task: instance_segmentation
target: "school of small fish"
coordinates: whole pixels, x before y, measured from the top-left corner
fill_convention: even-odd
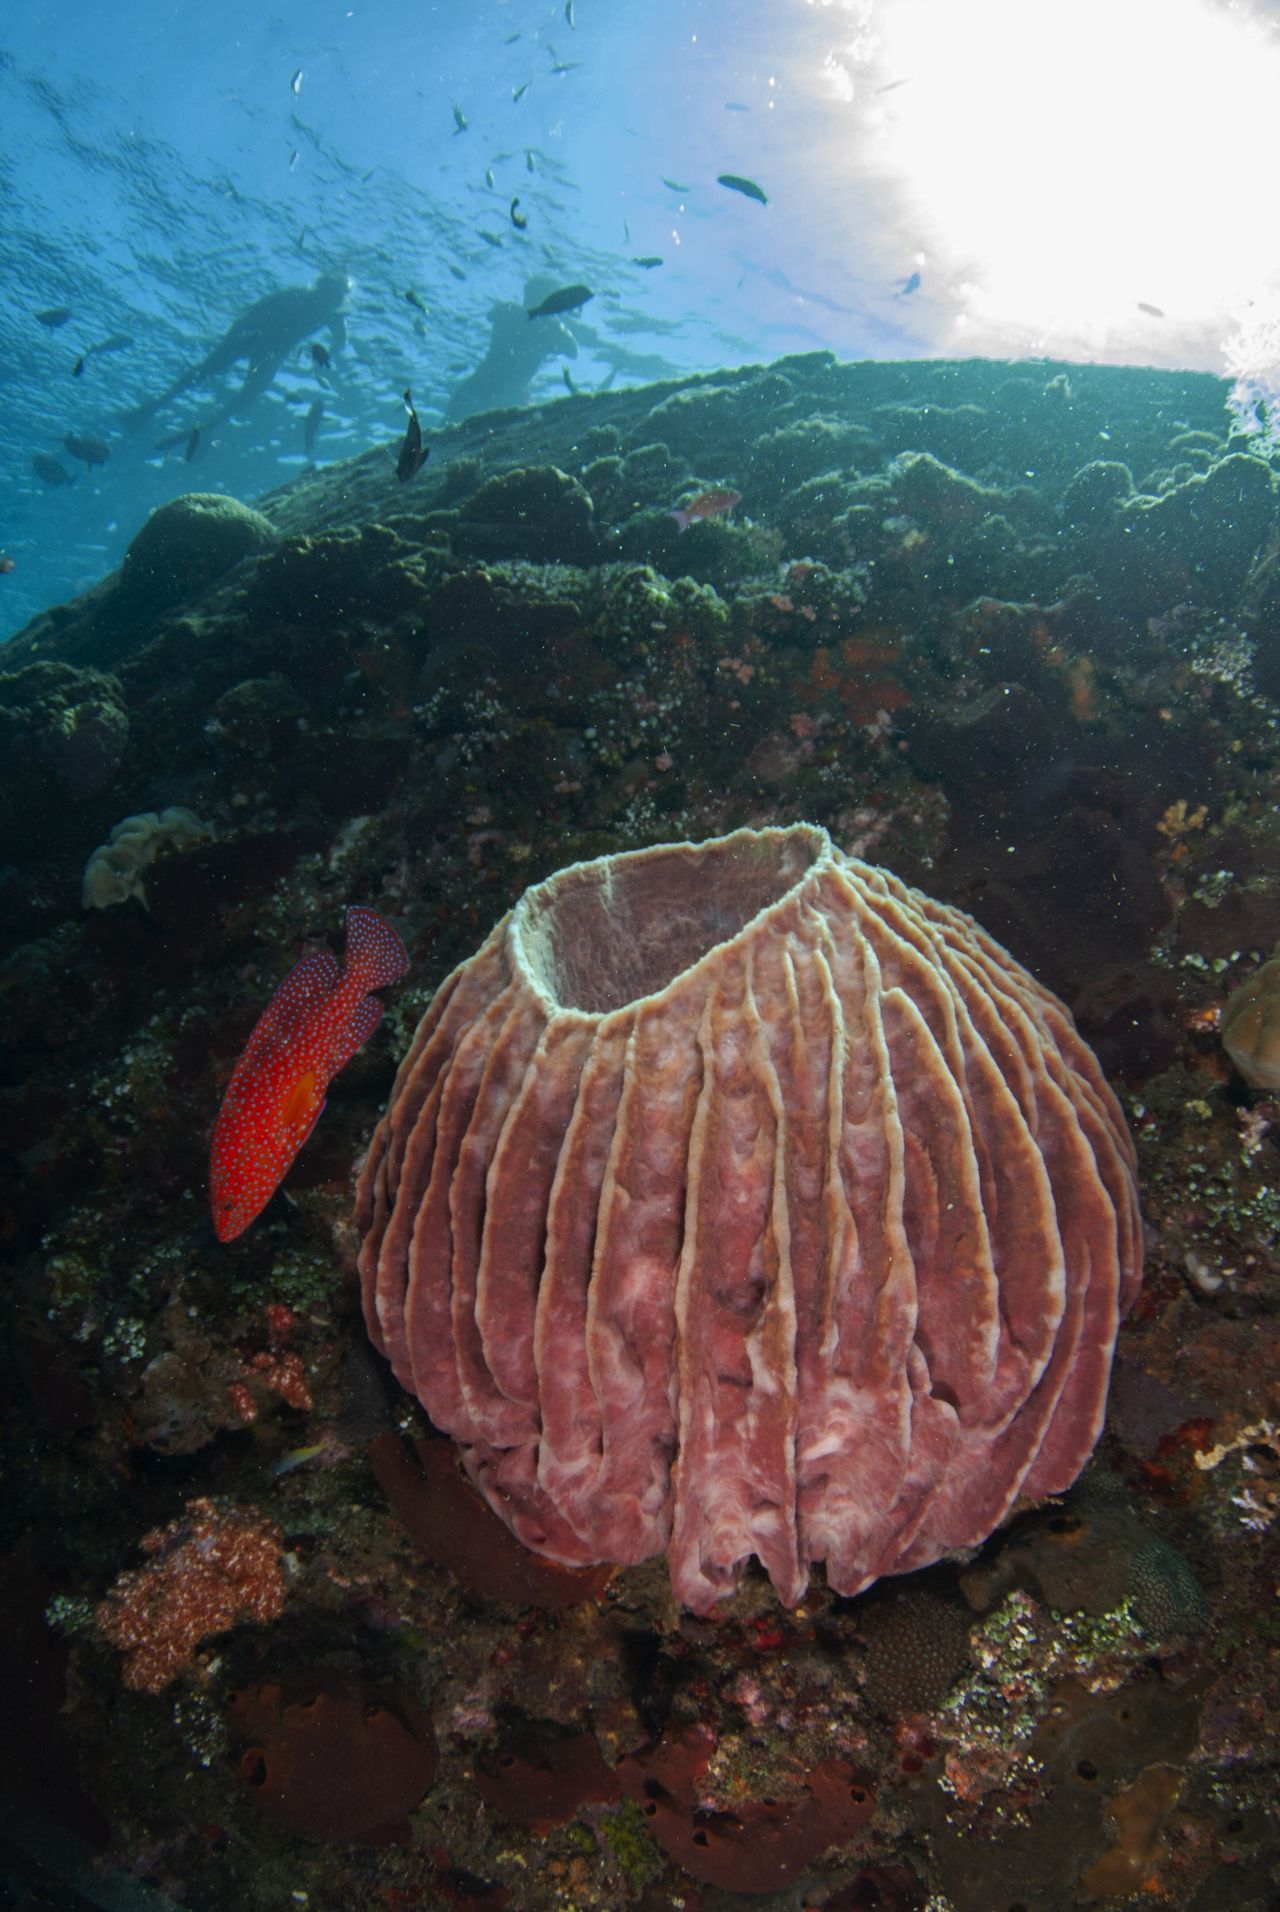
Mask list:
[[[527,35],[518,29],[507,35],[504,45],[537,41],[548,63],[509,86],[511,104],[518,105],[533,88],[533,99],[544,98],[547,79],[564,81],[584,63],[562,57],[543,34]],[[156,441],[154,451],[162,455],[179,450],[188,464],[206,447],[219,448],[211,429],[228,415],[224,410],[197,424],[189,422]],[[591,286],[575,281],[560,285],[526,308],[529,321],[576,314],[597,296]],[[408,423],[396,456],[396,474],[402,484],[415,476],[429,457],[410,392],[404,392]],[[681,533],[699,521],[727,513],[740,501],[737,492],[713,488],[670,512]],[[70,376],[87,384],[86,372],[96,358],[133,346],[130,334],[113,333],[94,342],[80,341],[70,366]],[[103,439],[68,430],[61,447],[91,473],[111,460],[112,446]],[[76,473],[47,451],[33,452],[30,468],[44,486],[59,487],[73,483]],[[717,185],[764,208],[770,205],[769,195],[754,177],[725,170],[714,175]],[[51,335],[74,322],[82,328],[85,316],[68,303],[55,303],[32,312],[36,323]],[[302,343],[310,371],[322,386],[331,386],[332,357],[329,347],[314,339]],[[314,398],[306,415],[302,440],[306,458],[313,463],[324,409],[324,398]],[[420,339],[428,338],[429,306],[411,285],[402,295],[414,312],[413,329]],[[507,228],[520,236],[530,231],[530,214],[518,194],[508,198]],[[523,148],[526,171],[530,176],[555,171],[546,152],[528,145]],[[519,154],[498,153],[482,172],[488,191],[501,191],[498,168]],[[631,255],[629,265],[645,274],[664,266],[664,257],[656,252]],[[696,194],[700,183],[694,175],[687,184],[662,175],[663,187],[683,200]],[[473,123],[461,100],[452,101],[453,135],[469,134]],[[502,235],[477,225],[474,236],[499,253],[505,248]],[[287,81],[293,102],[300,100],[305,69],[295,66]],[[909,296],[921,286],[919,271],[898,284],[898,297]],[[453,278],[463,283],[469,275],[455,258],[441,261]],[[574,0],[564,0],[564,25],[577,35]],[[724,101],[725,112],[748,114],[753,108],[741,99]],[[571,396],[580,390],[566,365],[561,366],[562,383]],[[1159,307],[1140,300],[1136,309],[1149,317],[1163,317]],[[291,117],[295,130],[309,131],[294,111]],[[596,389],[605,390],[612,382],[616,366]],[[631,244],[630,223],[622,222],[626,246]],[[298,164],[300,150],[291,150],[290,171]],[[6,556],[2,570],[11,570],[14,562]],[[298,244],[308,235],[304,226]]]

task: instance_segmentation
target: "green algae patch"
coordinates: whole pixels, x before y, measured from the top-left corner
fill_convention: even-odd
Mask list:
[[[619,1865],[630,1888],[636,1893],[657,1878],[663,1870],[663,1861],[649,1833],[640,1807],[633,1800],[627,1800],[619,1807],[601,1815],[598,1823],[600,1834]]]

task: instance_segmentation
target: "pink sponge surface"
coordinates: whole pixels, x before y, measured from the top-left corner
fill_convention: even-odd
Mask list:
[[[1141,1243],[1133,1149],[1117,1103],[1064,1006],[965,915],[838,851],[821,828],[799,825],[648,849],[572,866],[527,892],[474,956],[446,979],[418,1030],[366,1159],[357,1198],[364,1304],[370,1335],[437,1426],[455,1438],[474,1483],[527,1547],[565,1564],[635,1563],[665,1550],[676,1595],[697,1613],[711,1612],[754,1554],[787,1604],[801,1598],[815,1562],[845,1595],[983,1540],[1019,1500],[1064,1490],[1080,1470],[1101,1430],[1115,1334],[1139,1282]]]

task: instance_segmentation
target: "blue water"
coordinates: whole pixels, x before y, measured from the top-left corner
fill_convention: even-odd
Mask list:
[[[912,357],[948,344],[935,280],[914,286],[920,221],[895,180],[858,141],[882,110],[872,35],[853,102],[823,82],[834,52],[877,12],[871,1],[824,7],[799,0],[574,0],[571,22],[563,0],[361,0],[264,8],[244,0],[117,0],[97,7],[10,0],[0,19],[0,383],[0,548],[15,564],[0,580],[0,636],[113,569],[149,509],[192,488],[254,498],[305,469],[304,416],[317,397],[325,406],[314,457],[322,465],[399,437],[408,385],[428,426],[484,351],[492,302],[519,299],[531,273],[589,284],[596,296],[573,322],[579,351],[569,374],[581,390],[826,347],[845,357]],[[152,452],[155,434],[122,435],[120,416],[202,356],[251,301],[337,264],[352,276],[347,345],[323,383],[303,342],[249,414],[205,435],[195,458]],[[111,460],[88,470],[62,448],[66,432],[103,440]],[[533,386],[534,398],[564,395],[564,365],[551,356]],[[716,185],[722,171],[760,181],[768,206]],[[50,487],[32,469],[36,454],[56,457],[75,482]],[[168,434],[200,420],[199,394],[158,421]],[[74,316],[51,331],[34,314],[64,304]],[[133,343],[108,355],[88,350],[118,333]],[[516,194],[528,229],[517,233],[508,214]],[[1165,350],[1145,362],[1207,362]],[[430,310],[424,320],[404,298],[411,287]]]

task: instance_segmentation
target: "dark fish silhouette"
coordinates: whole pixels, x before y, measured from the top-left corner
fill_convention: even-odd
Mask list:
[[[408,414],[408,422],[397,461],[397,478],[403,483],[414,477],[428,459],[429,451],[423,447],[421,429],[418,417],[413,405],[411,390],[407,388],[404,393],[404,401]]]
[[[530,81],[526,81],[517,88],[513,88],[512,93],[513,102],[517,102],[521,99],[531,83]]]
[[[192,428],[186,439],[184,458],[187,463],[192,462],[199,448],[201,435],[199,426]]]
[[[460,282],[464,282],[467,276],[465,272],[452,261],[446,261],[447,267],[453,277]]]
[[[768,203],[767,196],[756,182],[746,177],[728,173],[717,175],[717,183],[727,188],[754,200],[763,205]]]
[[[89,467],[105,464],[111,455],[109,446],[102,441],[92,438],[66,433],[62,441],[65,449],[73,456],[81,460]]]
[[[503,243],[501,237],[480,229],[479,236],[494,249],[501,249]]]
[[[915,271],[902,282],[895,296],[900,297],[909,296],[919,289],[922,282],[920,271]]]
[[[663,260],[660,256],[651,255],[633,258],[632,263],[638,267],[649,270],[663,265]]]
[[[155,442],[153,449],[154,453],[166,453],[181,445],[189,445],[194,434],[198,441],[199,427],[194,428],[182,428],[164,436]]]
[[[53,330],[57,329],[63,325],[73,316],[71,308],[64,306],[58,306],[40,311],[35,314],[37,321],[48,329]]]
[[[324,407],[324,400],[318,396],[312,403],[308,411],[304,425],[304,450],[308,458],[313,458]]]
[[[420,297],[413,288],[408,288],[404,295],[408,303],[424,316],[429,316],[429,311]]]
[[[468,130],[469,123],[459,106],[455,103],[452,108],[455,125],[455,136]]]
[[[132,336],[121,334],[116,334],[99,343],[88,346],[82,355],[77,358],[71,369],[71,376],[80,377],[83,373],[89,358],[123,349],[133,344]]]
[[[510,220],[514,228],[520,231],[526,230],[528,226],[528,218],[519,212],[520,201],[518,196],[512,199],[510,207]]]
[[[32,467],[37,476],[47,485],[54,486],[68,484],[74,482],[74,474],[67,471],[56,458],[44,453],[38,453],[33,456]]]
[[[572,378],[567,363],[562,363],[562,379],[567,391],[571,395],[578,395],[578,388]]]
[[[558,62],[550,68],[551,75],[562,75],[577,69],[583,63],[579,62]]]
[[[662,180],[663,185],[673,192],[680,194],[685,194],[690,191],[690,187],[675,182],[664,176],[663,175]]]
[[[535,307],[527,310],[527,315],[530,320],[546,316],[551,316],[576,310],[594,297],[593,291],[581,283],[559,288],[549,294]]]
[[[321,343],[317,341],[313,341],[310,346],[311,356],[316,366],[326,370],[330,366],[331,360],[329,350]]]
[[[0,574],[7,574],[11,573],[15,570],[16,566],[15,560],[6,552],[0,552]]]
[[[566,0],[565,11],[565,17],[567,25],[573,30],[576,26],[575,14],[574,7],[574,0]]]
[[[1165,314],[1163,309],[1144,301],[1137,301],[1137,309],[1147,315],[1156,318],[1163,318]]]

